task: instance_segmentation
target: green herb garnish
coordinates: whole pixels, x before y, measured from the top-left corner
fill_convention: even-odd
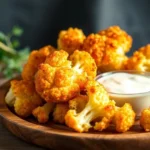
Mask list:
[[[19,38],[23,33],[23,29],[18,26],[14,26],[11,31],[10,33],[6,34],[2,32],[0,32],[0,73],[6,78],[11,78],[15,75],[21,73],[23,66],[27,60],[29,55],[30,49],[27,47],[20,49],[19,50],[20,44]]]

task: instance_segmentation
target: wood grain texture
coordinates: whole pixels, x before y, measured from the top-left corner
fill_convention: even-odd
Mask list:
[[[43,147],[53,149],[77,150],[98,150],[120,150],[118,149],[125,150],[134,150],[132,149],[141,150],[147,150],[150,146],[150,133],[148,132],[144,132],[140,127],[138,124],[134,125],[132,129],[129,131],[125,133],[119,134],[121,133],[117,133],[111,128],[104,132],[97,132],[91,131],[88,133],[77,133],[65,126],[56,124],[52,122],[48,122],[47,124],[43,125],[38,124],[35,120],[31,117],[25,120],[20,118],[13,113],[9,109],[6,105],[4,101],[4,99],[5,95],[9,88],[9,82],[7,82],[7,83],[0,87],[0,119],[3,125],[12,133],[23,140]]]

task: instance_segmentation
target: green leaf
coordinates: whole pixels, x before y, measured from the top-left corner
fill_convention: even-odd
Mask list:
[[[18,48],[20,46],[20,42],[18,40],[14,39],[13,41],[12,39],[12,45],[14,49]]]
[[[23,34],[23,29],[22,28],[18,26],[14,26],[12,29],[12,35],[19,37]]]
[[[0,32],[0,39],[1,41],[5,41],[5,34],[2,32]]]

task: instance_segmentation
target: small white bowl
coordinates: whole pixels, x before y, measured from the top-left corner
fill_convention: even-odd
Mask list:
[[[129,71],[124,70],[120,71],[115,71],[99,74],[96,78],[96,79],[99,83],[103,84],[109,94],[110,98],[114,100],[115,100],[117,106],[121,106],[120,107],[124,105],[124,103],[129,103],[132,105],[133,109],[136,113],[137,116],[140,116],[142,110],[146,108],[150,107],[150,72]],[[116,84],[118,84],[118,91],[116,87],[116,91],[114,90],[116,85]],[[112,79],[110,81],[110,77],[113,77],[114,81],[112,82]],[[121,72],[122,76],[120,77],[118,76]],[[122,91],[121,88],[126,91],[120,92]],[[127,80],[128,78],[129,76],[129,80]],[[117,81],[121,82],[119,83],[116,82],[119,82]],[[117,83],[113,83],[115,84],[112,83],[115,82]],[[137,78],[136,80],[134,79]],[[129,81],[131,80],[132,82]],[[136,90],[134,90],[135,88]],[[135,91],[137,90],[137,92]],[[140,91],[141,89],[141,93]],[[104,82],[105,81],[107,82]]]

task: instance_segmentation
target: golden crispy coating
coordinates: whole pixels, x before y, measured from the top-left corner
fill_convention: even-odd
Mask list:
[[[105,72],[115,70],[121,70],[124,66],[125,61],[127,60],[127,56],[125,56],[125,53],[128,52],[132,44],[132,38],[124,31],[117,26],[113,26],[103,30],[96,34],[90,34],[84,41],[83,46],[83,50],[89,52],[94,59],[98,68],[98,71],[101,72]]]
[[[104,54],[104,56],[101,62],[101,66],[100,64],[99,69],[100,72],[104,72],[116,70],[120,70],[124,69],[124,66],[126,62],[128,59],[129,58],[125,55],[121,55],[118,53],[114,51],[105,51]]]
[[[129,103],[125,103],[122,107],[118,108],[116,106],[116,111],[113,119],[113,123],[114,123],[116,127],[116,131],[121,132],[125,132],[130,129],[131,125],[132,127],[135,121],[135,113],[132,108],[132,107]]]
[[[64,119],[66,114],[69,109],[68,103],[58,103],[58,105],[57,103],[53,113],[53,118],[54,122],[58,123],[63,124],[65,123],[65,119]]]
[[[115,102],[114,101],[110,101],[109,104],[106,105],[101,112],[101,117],[100,115],[101,119],[101,120],[96,122],[94,128],[95,130],[102,131],[108,127],[112,121],[115,113]]]
[[[140,48],[132,54],[134,55],[130,57],[125,64],[125,69],[130,70],[145,71],[150,71],[150,44],[147,45]]]
[[[83,42],[85,38],[85,36],[82,30],[77,28],[67,28],[69,29],[60,31],[59,36],[57,41],[58,49],[63,49],[69,53],[70,54],[72,54],[74,50],[79,49],[83,48],[82,47]]]
[[[144,109],[141,114],[140,120],[140,124],[143,129],[148,132],[150,131],[150,108],[146,109]]]
[[[23,69],[22,73],[22,77],[25,81],[26,80],[34,79],[34,76],[37,71],[39,64],[43,63],[48,55],[53,51],[55,50],[52,46],[48,45],[49,46],[46,46],[38,50],[35,50],[30,53],[28,60]]]
[[[83,46],[83,50],[87,51],[94,59],[98,68],[100,65],[104,54],[103,53],[105,50],[105,44],[106,38],[105,36],[101,36],[98,34],[92,34],[88,35],[86,39],[84,41]]]
[[[118,26],[112,26],[108,27],[108,28],[101,31],[100,30],[98,34],[102,35],[103,36],[107,36],[109,40],[109,44],[110,42],[114,48],[118,48],[118,46],[120,46],[124,52],[125,53],[129,51],[132,45],[132,37],[129,35],[123,30]]]
[[[108,93],[106,91],[103,86],[96,81],[92,80],[94,81],[88,81],[86,88],[88,97],[88,101],[82,111],[78,112],[74,109],[69,109],[69,110],[66,115],[65,118],[66,125],[71,128],[78,132],[87,132],[93,125],[90,123],[94,120],[99,117],[106,117],[108,116],[104,116],[104,108],[112,102],[109,99]],[[103,120],[102,120],[103,122],[105,121]]]
[[[43,102],[39,95],[36,93],[35,89],[34,84],[33,82],[28,80],[29,81],[25,80],[12,80],[11,83],[11,89],[12,93],[10,94],[14,94],[11,96],[14,97],[15,101],[14,102],[14,109],[17,115],[21,116],[22,117],[26,117],[30,115],[31,115],[33,109],[34,109],[42,104]],[[8,91],[8,94],[9,96],[6,96],[6,102],[9,106],[9,103],[11,103],[11,100],[10,102],[9,97],[11,97]]]
[[[97,68],[96,64],[94,60],[89,53],[88,53],[84,51],[75,50],[73,54],[71,56],[70,54],[70,59],[72,63],[73,67],[76,66],[78,66],[79,63],[81,69],[82,67],[83,69],[83,71],[86,72],[89,79],[95,79],[95,78],[97,74]]]
[[[51,54],[47,56],[45,62],[44,63],[48,64],[53,67],[70,67],[71,65],[71,63],[68,59],[69,54],[65,51],[64,50],[60,50],[58,51],[53,51]]]
[[[88,96],[86,95],[79,95],[77,96],[73,99],[69,100],[69,109],[75,109],[77,113],[81,112],[85,107],[85,106],[88,101]]]
[[[72,61],[67,59],[68,57],[68,53],[62,50],[58,51],[54,51],[46,58],[45,62],[40,65],[35,77],[35,86],[37,91],[41,96],[44,99],[48,102],[64,102],[69,100],[73,98],[80,93],[81,90],[84,90],[85,86],[86,83],[89,78],[93,78],[94,79],[96,75],[96,65],[93,59],[87,52],[81,51],[76,50],[72,55],[71,57]],[[84,62],[85,58],[84,56],[88,57],[86,62],[85,60]],[[87,70],[89,66],[90,70]]]
[[[62,102],[67,101],[72,98],[76,96],[80,91],[80,89],[79,85],[72,80],[72,76],[74,76],[74,73],[72,69],[65,67],[60,68],[62,69],[57,69],[47,64],[41,64],[37,73],[35,77],[35,86],[38,93],[48,102]]]
[[[54,107],[55,104],[53,103],[46,103],[42,106],[39,106],[32,111],[32,115],[36,118],[37,118],[38,122],[40,123],[44,123],[48,122],[50,113],[53,111]]]

